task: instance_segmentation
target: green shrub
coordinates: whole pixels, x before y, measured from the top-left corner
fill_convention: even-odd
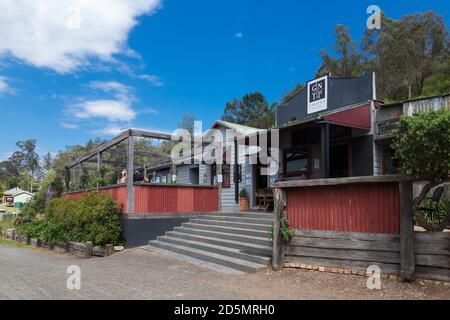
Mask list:
[[[248,194],[246,189],[244,188],[242,189],[241,189],[240,193],[240,197],[243,198],[248,198]]]
[[[5,213],[3,216],[3,221],[0,222],[0,231],[6,230],[9,229],[14,228],[14,222],[16,218],[14,215]]]
[[[282,218],[280,221],[280,230],[279,228],[280,235],[283,241],[286,242],[290,242],[294,234],[294,232],[289,226],[289,222],[287,218]],[[269,238],[272,242],[273,240],[274,234],[274,230],[273,226],[272,226],[269,231]]]
[[[49,219],[43,220],[36,220],[32,222],[23,224],[17,227],[17,231],[20,235],[38,239],[48,244],[62,243],[67,239],[71,238],[69,231],[62,226]]]
[[[70,231],[74,226],[74,222],[76,218],[75,216],[77,204],[77,200],[73,199],[65,198],[59,198],[51,200],[47,204],[45,211],[46,217],[53,220],[56,223],[66,226]]]
[[[287,218],[283,218],[280,222],[280,234],[283,241],[288,242],[292,239],[293,235],[293,231],[289,226],[289,222]]]
[[[121,231],[120,207],[114,200],[110,194],[100,192],[98,193],[90,193],[78,200],[76,210],[75,231],[82,241],[90,241],[98,245],[104,245],[110,243],[119,243]]]
[[[121,209],[110,194],[99,192],[92,192],[79,199],[55,199],[50,201],[47,206],[46,211],[47,218],[64,227],[66,230],[70,230],[72,240],[82,242],[90,241],[96,245],[104,245],[109,243],[116,244],[120,242],[121,226],[120,213]]]
[[[392,145],[395,153],[395,157],[400,161],[400,168],[402,173],[407,174],[416,174],[424,176],[429,176],[432,180],[448,179],[448,172],[450,169],[450,112],[442,108],[437,111],[431,111],[416,113],[411,116],[401,116],[398,127],[392,132],[395,134]]]

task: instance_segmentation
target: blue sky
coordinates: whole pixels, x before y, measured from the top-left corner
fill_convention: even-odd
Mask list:
[[[320,63],[318,52],[323,48],[330,49],[334,41],[333,32],[336,24],[342,23],[350,27],[353,37],[358,41],[363,33],[368,15],[365,11],[369,5],[376,4],[391,17],[398,18],[402,15],[431,9],[444,17],[449,25],[450,3],[442,0],[416,1],[291,1],[277,0],[240,1],[110,0],[87,1],[77,0],[43,0],[32,2],[26,0],[6,1],[0,2],[0,131],[2,138],[0,146],[0,160],[8,157],[15,148],[15,141],[33,138],[38,140],[38,151],[42,154],[48,151],[54,153],[69,145],[84,143],[89,139],[97,137],[108,138],[119,129],[131,127],[170,132],[175,129],[182,114],[191,113],[207,126],[222,115],[226,101],[253,91],[261,91],[270,102],[277,101],[297,83],[312,79]]]

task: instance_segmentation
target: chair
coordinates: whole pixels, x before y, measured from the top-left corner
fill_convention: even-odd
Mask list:
[[[444,192],[445,189],[442,185],[434,190],[433,195],[430,197],[425,198],[424,200],[428,202],[428,207],[419,207],[419,209],[428,213],[434,213],[439,212],[439,202]]]
[[[256,193],[257,205],[258,210],[267,212],[272,205],[273,207],[273,202],[274,202],[273,198],[273,194],[271,190],[259,189],[258,189]]]

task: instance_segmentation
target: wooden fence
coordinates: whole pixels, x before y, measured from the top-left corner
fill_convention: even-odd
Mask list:
[[[286,247],[285,252],[286,256],[285,263],[292,266],[315,265],[332,268],[359,270],[359,274],[364,274],[368,266],[373,265],[379,266],[383,274],[400,276],[400,236],[389,234],[313,230],[295,230],[293,239]],[[417,278],[445,281],[450,281],[450,233],[436,232],[414,232],[415,273]]]
[[[90,192],[103,192],[111,194],[114,199],[118,204],[122,205],[122,211],[124,212],[127,206],[127,190],[126,185],[122,184],[111,186],[105,187],[101,187],[97,189],[92,189],[81,191],[76,192],[72,192],[64,194],[64,198],[77,199]]]
[[[133,208],[133,212],[126,212],[127,206],[128,190],[126,185],[118,185],[77,192],[66,193],[63,197],[68,198],[77,199],[90,192],[105,192],[111,194],[116,202],[123,205],[123,213],[143,215],[141,214],[176,213],[214,212],[219,210],[219,195],[218,188],[213,186],[186,185],[176,184],[148,184],[136,183],[133,187],[131,198],[132,202],[130,207]]]
[[[308,265],[355,270],[363,274],[369,265],[378,265],[383,274],[398,275],[404,280],[419,278],[446,281],[450,281],[450,233],[436,232],[414,232],[412,220],[412,177],[382,176],[380,177],[367,177],[330,179],[290,182],[282,182],[275,184],[275,212],[273,266],[276,270],[281,269],[285,263],[290,266],[301,266]],[[286,216],[294,229],[294,237],[289,243],[285,243],[280,239],[279,220]]]
[[[155,213],[186,213],[203,212],[218,211],[219,200],[218,197],[218,190],[216,187],[187,185],[155,185],[147,184],[145,185],[136,185],[134,193],[134,208],[136,214]]]

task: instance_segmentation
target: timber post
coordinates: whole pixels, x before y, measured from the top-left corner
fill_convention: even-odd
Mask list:
[[[281,188],[274,188],[274,213],[273,238],[273,247],[272,266],[275,271],[279,271],[283,269],[285,253],[285,248],[280,232],[280,223],[282,218],[284,217],[285,211],[286,196],[285,191]]]
[[[413,202],[413,185],[411,181],[399,182],[400,208],[400,275],[402,281],[415,281],[415,264],[414,241],[414,237],[413,214],[412,210]]]
[[[128,139],[127,162],[127,211],[126,213],[130,214],[134,213],[134,183],[133,179],[134,171],[134,139],[130,132]]]
[[[91,242],[86,242],[85,245],[84,250],[85,248],[84,257],[87,259],[91,258],[93,253],[93,243]]]
[[[222,201],[221,203],[222,195],[222,180],[221,182],[219,178],[217,182],[218,184],[218,211],[222,211]],[[221,176],[223,180],[222,164],[217,164],[216,167],[216,175],[217,177]]]
[[[171,179],[170,177],[172,183],[177,183],[177,167],[175,163],[172,163],[171,168],[171,173],[170,171],[171,177]]]

